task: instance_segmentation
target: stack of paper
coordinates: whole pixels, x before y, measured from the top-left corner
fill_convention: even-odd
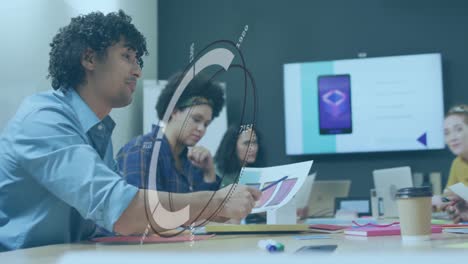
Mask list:
[[[312,224],[314,225],[309,225],[309,231],[313,232],[322,233],[326,233],[330,234],[337,233],[341,233],[346,229],[350,227],[350,226],[331,225],[329,224]]]
[[[442,231],[445,233],[449,233],[464,234],[468,234],[468,228],[447,228]]]
[[[462,198],[468,201],[468,187],[467,187],[462,183],[461,182],[454,185],[448,187],[449,189]]]
[[[367,236],[385,236],[400,235],[401,233],[400,226],[398,225],[392,225],[394,226],[382,227],[377,226],[367,227],[360,227],[347,229],[344,231],[345,235]],[[432,233],[441,233],[442,231],[442,227],[434,225],[432,227]]]

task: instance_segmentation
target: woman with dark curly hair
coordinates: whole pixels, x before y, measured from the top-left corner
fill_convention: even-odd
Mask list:
[[[252,127],[242,130],[236,126],[230,126],[224,135],[214,159],[216,164],[217,172],[222,178],[222,186],[226,186],[235,182],[238,178],[242,167],[246,166],[251,167],[251,166],[256,167],[260,162],[260,137],[257,131]]]
[[[145,37],[132,25],[131,18],[122,11],[105,15],[99,12],[73,18],[70,24],[60,29],[51,44],[49,74],[54,90],[36,94],[26,98],[15,115],[7,125],[0,136],[0,251],[60,243],[67,243],[89,239],[99,225],[109,231],[125,234],[144,233],[149,221],[154,229],[163,230],[191,223],[198,217],[205,219],[213,215],[224,201],[230,190],[226,188],[217,192],[200,192],[188,194],[175,194],[170,197],[166,193],[142,190],[126,183],[118,173],[112,153],[111,134],[115,124],[108,115],[113,108],[126,106],[131,102],[137,79],[141,76],[142,56],[147,54]],[[231,198],[216,216],[220,219],[245,217],[261,194],[255,190],[240,186],[231,194]],[[156,219],[146,215],[147,204],[161,205],[174,210],[186,209],[184,214],[158,210]],[[211,202],[204,212],[207,201]]]
[[[161,127],[154,125],[151,132],[133,139],[122,148],[117,155],[117,159],[121,173],[127,182],[141,188],[155,188],[146,186],[149,177],[156,177],[156,189],[162,191],[183,193],[206,190],[218,190],[220,185],[220,178],[216,176],[213,160],[210,152],[202,146],[195,146],[203,136],[212,120],[218,116],[224,104],[224,93],[221,87],[202,74],[198,74],[189,83],[180,96],[164,128],[164,134],[159,152],[158,161],[152,161],[151,157],[158,132]],[[183,77],[182,73],[178,73],[169,79],[168,83],[159,96],[156,107],[159,120],[163,120],[167,108]],[[156,175],[149,175],[149,170],[151,163],[157,163]]]

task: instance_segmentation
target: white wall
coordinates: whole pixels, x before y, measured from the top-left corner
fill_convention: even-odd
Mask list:
[[[8,119],[12,117],[23,98],[35,92],[49,89],[50,85],[48,80],[46,80],[48,64],[49,43],[60,25],[65,25],[69,19],[70,8],[62,1],[35,1],[19,0],[17,1],[5,1],[0,4],[0,35],[2,39],[0,42],[0,49],[2,53],[2,63],[0,63],[0,71],[2,82],[2,95],[0,98],[0,104],[2,109],[0,113],[0,129],[3,129]]]
[[[2,62],[0,66],[0,76],[2,80],[2,95],[0,99],[0,131],[4,128],[8,120],[13,116],[22,100],[27,96],[39,91],[51,89],[50,80],[46,79],[48,72],[49,53],[50,49],[49,44],[59,28],[67,25],[72,17],[98,10],[106,13],[122,9],[131,16],[136,27],[146,36],[148,50],[151,55],[144,59],[145,65],[142,78],[157,79],[157,0],[141,0],[137,1],[127,0],[63,0],[59,1],[37,0],[17,0],[13,1],[3,1],[0,5],[0,35],[2,39],[0,46]],[[111,115],[117,124],[113,137],[114,149],[117,150],[132,137],[142,133],[142,79],[138,84],[138,89],[134,96],[134,101],[130,106],[112,111]]]

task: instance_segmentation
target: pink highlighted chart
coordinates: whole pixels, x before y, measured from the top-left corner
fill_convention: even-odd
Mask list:
[[[263,192],[262,191],[262,195],[260,199],[257,203],[255,207],[256,208],[262,207],[265,203],[269,200],[276,189],[278,185],[276,185],[268,189]],[[274,182],[267,182],[263,185],[266,186],[268,186]]]
[[[279,190],[278,191],[275,196],[267,206],[272,206],[280,204],[287,196],[293,188],[295,185],[297,181],[297,178],[291,178],[293,179],[288,179],[282,182],[282,183]]]

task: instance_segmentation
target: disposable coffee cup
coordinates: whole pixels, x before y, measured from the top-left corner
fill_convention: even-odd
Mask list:
[[[431,206],[432,192],[430,187],[413,187],[407,188],[399,189],[396,195],[398,207],[401,232],[401,236],[404,241],[415,241],[430,240],[432,232],[431,228],[432,204]]]

